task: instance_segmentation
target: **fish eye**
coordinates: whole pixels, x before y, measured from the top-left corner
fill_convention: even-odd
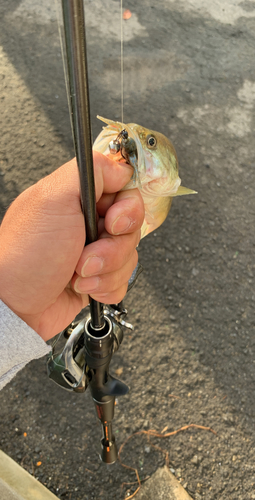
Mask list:
[[[148,135],[146,139],[147,140],[147,144],[150,149],[155,149],[157,144],[157,140],[156,140],[155,136],[151,135]]]

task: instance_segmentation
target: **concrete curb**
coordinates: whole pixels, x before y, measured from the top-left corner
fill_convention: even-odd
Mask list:
[[[0,500],[58,500],[57,497],[8,456],[0,450]],[[142,486],[140,491],[136,494],[136,500],[192,500],[188,494],[168,468],[166,466],[157,470],[146,483]]]
[[[186,491],[175,477],[169,470],[165,465],[163,468],[159,468],[151,477],[141,488],[135,497],[136,500],[192,500]]]
[[[56,496],[51,492],[8,456],[0,450],[0,500],[58,500]]]

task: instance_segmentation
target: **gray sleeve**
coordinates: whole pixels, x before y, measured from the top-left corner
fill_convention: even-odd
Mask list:
[[[29,362],[34,359],[37,359],[49,353],[51,349],[35,331],[31,328],[17,316],[0,300],[0,390]]]

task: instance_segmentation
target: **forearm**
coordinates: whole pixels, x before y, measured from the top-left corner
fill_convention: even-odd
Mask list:
[[[50,350],[50,346],[47,345],[38,334],[16,315],[0,300],[0,390],[28,363],[33,359],[37,359],[47,354]]]

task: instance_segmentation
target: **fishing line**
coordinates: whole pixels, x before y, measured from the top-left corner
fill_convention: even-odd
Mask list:
[[[123,0],[120,0],[120,13],[121,17],[120,26],[121,46],[120,50],[121,54],[121,122],[124,123],[124,68],[123,49]]]
[[[68,76],[67,61],[66,49],[65,44],[63,22],[63,15],[61,9],[61,0],[55,0],[55,9],[56,11],[58,28],[60,44],[62,59],[63,65],[64,77],[66,89],[67,102],[68,102],[69,115],[71,118],[72,114],[71,101],[70,93],[70,89]],[[74,141],[74,133],[72,120],[70,120],[71,129],[72,131],[73,139]]]
[[[61,4],[60,0],[55,0],[55,8],[57,16],[57,20],[61,50],[63,63],[64,75],[67,93],[67,98],[70,117],[71,115],[70,90],[67,73],[67,61],[66,50],[63,31],[63,18],[61,10]],[[121,108],[120,112],[121,118],[121,122],[124,123],[124,54],[124,45],[123,22],[123,0],[120,0],[120,49],[121,83],[121,89],[120,87],[121,95]],[[72,122],[71,127],[73,130]]]

